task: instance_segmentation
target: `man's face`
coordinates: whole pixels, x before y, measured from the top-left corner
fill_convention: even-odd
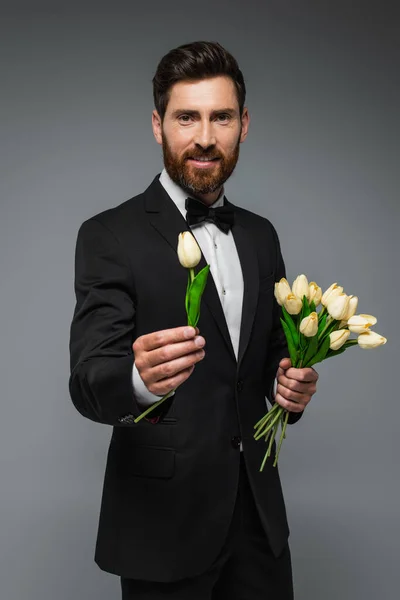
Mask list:
[[[191,82],[177,82],[171,89],[163,124],[157,112],[153,110],[153,131],[157,141],[162,145],[165,168],[173,181],[210,204],[219,196],[220,188],[233,172],[239,157],[239,144],[244,141],[247,134],[249,119],[246,107],[241,118],[234,83],[230,78],[219,76],[214,78]]]

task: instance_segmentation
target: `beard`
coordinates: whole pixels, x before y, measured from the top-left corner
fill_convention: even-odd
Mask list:
[[[222,186],[232,174],[238,161],[239,156],[240,138],[240,133],[234,150],[227,156],[223,155],[213,147],[211,147],[205,151],[197,148],[191,151],[187,151],[180,157],[173,153],[163,131],[162,138],[162,144],[164,165],[167,172],[170,177],[176,184],[190,192],[194,195],[202,195],[212,193]],[[198,168],[189,162],[188,158],[204,158],[219,158],[214,166],[207,168]]]

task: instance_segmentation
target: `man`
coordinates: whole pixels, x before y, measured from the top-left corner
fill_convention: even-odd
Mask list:
[[[122,599],[226,600],[291,599],[293,595],[287,520],[278,471],[269,459],[262,474],[259,470],[266,447],[253,439],[254,425],[266,411],[266,397],[290,411],[289,424],[297,421],[316,390],[317,373],[312,369],[292,369],[274,298],[274,283],[286,274],[276,231],[268,220],[229,202],[224,196],[223,185],[236,167],[240,145],[247,136],[250,118],[245,102],[245,83],[235,59],[218,43],[196,42],[171,50],[160,62],[153,80],[155,108],[152,117],[153,134],[163,150],[164,169],[143,193],[84,222],[79,231],[76,250],[75,283],[77,302],[71,328],[71,398],[81,415],[113,427],[106,468],[95,559],[101,569],[121,576]],[[211,271],[202,300],[199,330],[186,326],[185,295],[188,271],[179,264],[177,253],[178,233],[190,229],[203,250],[199,268],[210,263]],[[175,388],[174,394],[144,420],[133,422],[148,406]]]

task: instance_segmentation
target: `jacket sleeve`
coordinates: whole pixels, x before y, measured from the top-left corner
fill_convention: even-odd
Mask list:
[[[265,383],[266,395],[271,404],[274,405],[274,383],[279,363],[284,358],[289,357],[289,353],[285,335],[280,321],[281,311],[280,307],[274,299],[272,320],[273,322],[270,336],[264,373],[265,373]],[[275,228],[271,225],[275,243],[277,261],[275,275],[275,280],[278,281],[282,278],[286,277],[286,273],[285,266],[281,251],[280,244]],[[302,416],[304,411],[300,412],[290,412],[288,423],[292,424],[298,421]]]
[[[69,390],[73,404],[82,415],[94,421],[115,426],[137,426],[132,421],[142,412],[134,394],[132,379],[134,360],[132,345],[135,339],[135,293],[133,277],[123,251],[118,240],[112,232],[98,220],[92,218],[83,223],[78,232],[75,255],[75,287],[76,303],[70,331],[70,369]],[[169,409],[173,399],[169,399],[154,411],[152,417],[162,417]]]

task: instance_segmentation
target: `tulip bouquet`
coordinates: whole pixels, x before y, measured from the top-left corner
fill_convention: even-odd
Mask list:
[[[281,322],[286,338],[292,366],[296,368],[309,367],[330,357],[340,354],[350,347],[357,345],[364,349],[374,348],[386,343],[387,339],[370,329],[378,320],[370,314],[356,314],[358,303],[358,296],[344,294],[342,287],[334,283],[322,294],[321,288],[314,282],[309,283],[304,273],[296,278],[291,289],[287,280],[283,278],[275,284],[275,297],[282,310]],[[268,458],[271,454],[273,442],[276,436],[279,426],[281,426],[281,433],[273,465],[276,466],[281,446],[285,435],[289,412],[276,402],[271,410],[254,426],[255,430],[254,438],[258,440],[263,437],[268,444],[266,454],[259,470],[262,471]],[[357,339],[348,339],[351,333],[357,334]],[[321,304],[323,308],[317,313],[316,308]]]
[[[177,251],[179,262],[183,267],[188,269],[188,280],[185,299],[185,305],[187,316],[187,324],[196,328],[200,316],[200,309],[201,299],[206,285],[210,267],[208,264],[195,275],[195,268],[201,260],[201,251],[194,237],[189,230],[179,233]],[[133,422],[137,423],[170,397],[176,390],[173,389],[139,415]]]

